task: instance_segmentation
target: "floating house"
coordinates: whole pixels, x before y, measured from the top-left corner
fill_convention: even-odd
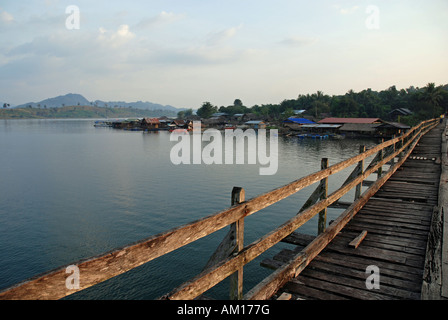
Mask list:
[[[320,124],[379,124],[384,122],[379,118],[326,118],[318,122]]]
[[[319,124],[323,124],[342,125],[338,130],[342,134],[353,137],[358,136],[375,136],[376,132],[376,128],[384,122],[379,118],[326,118],[318,122]]]
[[[117,129],[129,130],[133,130],[138,131],[136,130],[141,130],[141,120],[139,119],[127,119],[125,120],[117,120],[112,122],[111,124],[112,128]]]
[[[338,129],[341,134],[345,134],[353,137],[357,136],[382,137],[390,137],[394,135],[398,135],[402,133],[411,127],[397,122],[389,122],[382,120],[379,118],[327,118],[320,121],[319,120],[319,124],[341,125],[342,126]]]
[[[152,131],[156,131],[160,130],[161,124],[159,119],[157,118],[146,118],[142,120],[141,125],[142,129],[145,130]]]
[[[413,112],[406,108],[399,108],[395,109],[390,112],[389,113],[389,119],[391,119],[393,121],[399,121],[399,118],[403,116],[406,116],[413,115]]]
[[[304,125],[313,125],[317,123],[305,118],[299,118],[291,117],[284,121],[283,122],[285,127],[289,127],[292,130],[298,130]]]
[[[253,121],[249,121],[245,122],[245,126],[246,124],[249,128],[256,129],[265,129],[266,127],[266,123],[264,121],[258,120],[251,120]]]
[[[387,137],[398,136],[402,134],[412,127],[409,126],[401,123],[395,122],[388,122],[384,121],[384,123],[383,123],[376,128],[377,130],[377,134],[381,136]]]

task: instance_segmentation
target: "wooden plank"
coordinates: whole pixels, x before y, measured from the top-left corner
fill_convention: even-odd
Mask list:
[[[354,222],[360,223],[364,223],[368,225],[379,225],[384,226],[397,227],[407,229],[411,232],[413,232],[412,230],[424,231],[423,232],[423,234],[426,235],[428,230],[429,230],[429,226],[420,224],[411,223],[395,221],[392,221],[384,219],[377,219],[372,217],[364,216],[359,216]]]
[[[292,299],[292,295],[289,293],[283,293],[280,295],[281,296],[276,299],[279,301],[285,301],[290,300]]]
[[[319,260],[315,260],[309,265],[308,270],[310,274],[317,270],[320,272],[324,272],[328,274],[334,274],[363,281],[367,279],[366,272],[367,265],[361,270],[355,268],[351,268],[346,266],[339,266]],[[420,294],[421,285],[420,281],[410,281],[407,279],[398,279],[385,274],[380,269],[381,283],[395,288],[409,291]]]
[[[362,232],[363,230],[367,228],[369,232],[378,233],[376,234],[395,235],[405,237],[412,239],[412,238],[423,239],[423,240],[427,238],[427,234],[423,231],[417,230],[412,230],[398,227],[382,225],[374,224],[358,223],[357,221],[353,221],[347,228],[351,230]]]
[[[430,205],[424,210],[427,212],[412,212],[413,208],[408,208],[405,206],[402,207],[405,212],[397,210],[396,208],[390,208],[389,210],[385,209],[378,209],[373,207],[365,208],[364,207],[363,211],[367,216],[384,218],[392,221],[395,219],[399,219],[396,221],[400,221],[407,220],[412,222],[410,223],[417,223],[422,222],[420,223],[426,224],[430,223]]]
[[[291,281],[286,284],[285,289],[288,290],[294,294],[304,298],[308,300],[348,300],[348,298],[344,296],[340,295],[336,293],[331,293],[326,290],[320,290],[316,284],[314,287],[308,286],[314,282],[312,278],[311,281],[307,281],[306,285],[298,281]]]
[[[369,247],[373,247],[383,249],[388,249],[401,252],[424,256],[427,249],[422,247],[420,248],[416,248],[411,246],[405,242],[397,243],[397,241],[389,241],[385,240],[381,241],[376,241],[368,238],[363,240],[363,246]],[[349,237],[339,234],[338,239],[334,239],[335,243],[339,243],[336,241],[344,241],[345,243],[353,239],[353,237]]]
[[[368,265],[377,265],[380,269],[382,275],[390,276],[390,277],[403,280],[407,280],[416,283],[420,283],[422,276],[422,270],[414,267],[396,264],[384,261],[377,260],[341,254],[336,252],[331,252],[329,251],[315,258],[315,261],[323,261],[338,266],[350,268],[365,272]]]
[[[338,244],[333,243],[328,246],[327,250],[334,251],[345,254],[350,255],[357,256],[390,262],[407,265],[419,267],[421,264],[421,262],[416,262],[410,259],[410,255],[408,254],[387,249],[375,248],[372,247],[366,248],[359,247],[357,250],[353,250],[345,246]]]
[[[334,295],[339,295],[346,298],[351,299],[381,300],[391,299],[390,297],[379,294],[373,291],[369,291],[357,288],[346,286],[345,284],[335,283],[327,281],[325,274],[323,274],[323,278],[321,279],[314,278],[301,275],[295,279],[288,282],[285,288],[290,291],[294,292],[296,286],[300,286],[307,285],[305,286],[325,291]]]
[[[398,247],[407,248],[407,247],[417,249],[421,251],[426,251],[426,240],[418,240],[405,238],[405,239],[395,236],[390,236],[380,235],[372,233],[369,233],[365,243],[374,243],[380,245],[384,244],[387,245],[393,245]],[[337,236],[343,239],[347,239],[346,242],[355,235],[359,233],[348,230],[344,230]]]
[[[382,212],[366,210],[363,210],[363,216],[370,219],[377,220],[381,219],[385,221],[393,223],[394,222],[398,222],[403,223],[407,222],[412,225],[421,225],[427,228],[430,224],[430,223],[429,219],[421,219],[421,217],[410,216],[404,217],[400,215],[394,215]]]
[[[351,256],[345,255],[338,255],[336,259],[326,258],[330,254],[325,253],[315,258],[309,265],[306,270],[311,274],[317,269],[330,274],[343,275],[351,278],[366,279],[365,270],[368,265],[378,264],[378,261],[371,260],[362,264],[360,264],[357,259],[355,264],[347,264],[346,259]],[[412,291],[418,293],[420,292],[421,284],[421,276],[416,277],[406,272],[399,273],[396,269],[396,265],[393,265],[394,270],[389,270],[386,268],[381,268],[381,283],[387,284],[395,287]],[[271,261],[270,268],[275,269],[288,262],[294,255],[294,251],[290,250],[281,250],[283,251],[274,257],[275,261]],[[401,276],[401,280],[397,278],[397,275]]]
[[[377,295],[384,299],[398,298],[403,299],[420,299],[420,293],[402,289],[385,284],[381,281],[379,290],[368,290],[366,287],[366,275],[364,272],[364,278],[356,278],[346,277],[341,274],[331,274],[317,270],[308,270],[303,272],[303,277],[318,279],[327,281],[327,283],[333,283],[345,287],[349,291],[353,292],[352,298],[359,299],[359,295],[363,296],[372,294],[373,292]]]
[[[441,138],[441,149],[444,152],[441,152],[441,175],[439,183],[439,207],[435,208],[433,212],[430,231],[428,237],[427,254],[426,254],[421,296],[423,300],[439,300],[443,298],[443,293],[442,291],[443,283],[447,281],[442,278],[446,276],[443,272],[442,252],[444,229],[444,223],[443,218],[448,202],[446,182],[448,179],[448,172],[447,167],[448,163],[447,152],[448,150],[446,137],[447,129],[445,124],[445,128]]]
[[[293,232],[288,236],[283,239],[282,242],[288,243],[304,247],[310,244],[315,238],[315,236],[313,236],[296,232]]]
[[[365,238],[367,235],[368,231],[365,230],[353,240],[349,243],[349,246],[355,248],[355,249],[358,248],[361,243]]]

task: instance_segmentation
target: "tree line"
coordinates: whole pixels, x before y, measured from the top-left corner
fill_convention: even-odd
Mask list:
[[[395,85],[379,92],[368,89],[357,92],[350,90],[345,94],[329,96],[321,91],[311,94],[299,95],[297,99],[284,100],[278,104],[266,104],[249,107],[245,106],[240,99],[236,99],[233,105],[217,107],[210,102],[204,102],[196,113],[200,117],[206,119],[218,112],[226,113],[230,115],[252,113],[263,119],[271,121],[280,121],[294,115],[294,110],[305,110],[303,116],[319,119],[327,116],[340,117],[379,118],[386,120],[391,120],[390,111],[402,108],[410,110],[413,114],[400,117],[400,122],[410,125],[415,125],[421,121],[437,117],[448,111],[448,85],[438,86],[433,83],[428,83],[425,87],[420,88],[412,86],[406,89],[398,90]],[[188,109],[177,114],[181,117],[186,117],[193,114],[193,109]]]

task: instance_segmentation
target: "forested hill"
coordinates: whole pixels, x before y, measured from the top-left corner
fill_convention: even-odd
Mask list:
[[[234,105],[218,107],[209,102],[205,102],[202,107],[198,110],[198,114],[207,116],[216,112],[223,112],[231,114],[248,113],[253,113],[266,119],[277,120],[294,115],[294,110],[306,110],[302,115],[306,117],[317,119],[329,116],[338,117],[346,117],[381,118],[389,121],[389,114],[393,109],[405,108],[411,111],[412,115],[399,117],[401,122],[412,125],[424,120],[436,117],[448,110],[448,85],[437,86],[433,83],[428,83],[424,88],[411,87],[400,90],[393,86],[381,91],[374,91],[368,88],[357,93],[350,89],[346,94],[329,96],[320,91],[312,94],[299,95],[297,99],[285,100],[278,104],[268,104],[245,107],[240,99],[236,99]]]
[[[51,118],[55,119],[72,118],[130,118],[170,116],[174,116],[177,114],[173,111],[161,110],[143,110],[130,107],[126,108],[98,107],[88,106],[65,106],[67,107],[53,108],[13,108],[15,109],[3,108],[0,109],[0,119],[38,119]]]

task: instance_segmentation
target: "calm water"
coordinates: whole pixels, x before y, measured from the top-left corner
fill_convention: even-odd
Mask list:
[[[120,247],[206,216],[229,207],[231,189],[235,186],[246,188],[246,200],[319,170],[321,157],[328,157],[333,164],[357,154],[360,144],[373,145],[375,141],[363,140],[321,141],[279,137],[279,170],[274,176],[259,176],[259,165],[173,165],[170,160],[170,150],[176,143],[170,141],[169,132],[151,133],[133,132],[93,127],[94,120],[0,120],[0,290],[36,275]],[[198,274],[227,231],[226,229],[97,286],[74,295],[69,299],[154,299],[168,292],[176,286]],[[249,244],[294,216],[313,190],[314,186],[246,218],[245,227],[245,245]],[[245,292],[269,275],[270,271],[258,266],[261,260],[274,254],[287,245],[281,244],[252,262],[245,269]],[[227,299],[228,294],[227,281],[208,292],[211,297]],[[329,179],[330,191],[335,190],[350,172],[345,172]],[[299,230],[304,233],[315,234],[317,222],[314,218]],[[329,209],[328,221],[341,211]]]

